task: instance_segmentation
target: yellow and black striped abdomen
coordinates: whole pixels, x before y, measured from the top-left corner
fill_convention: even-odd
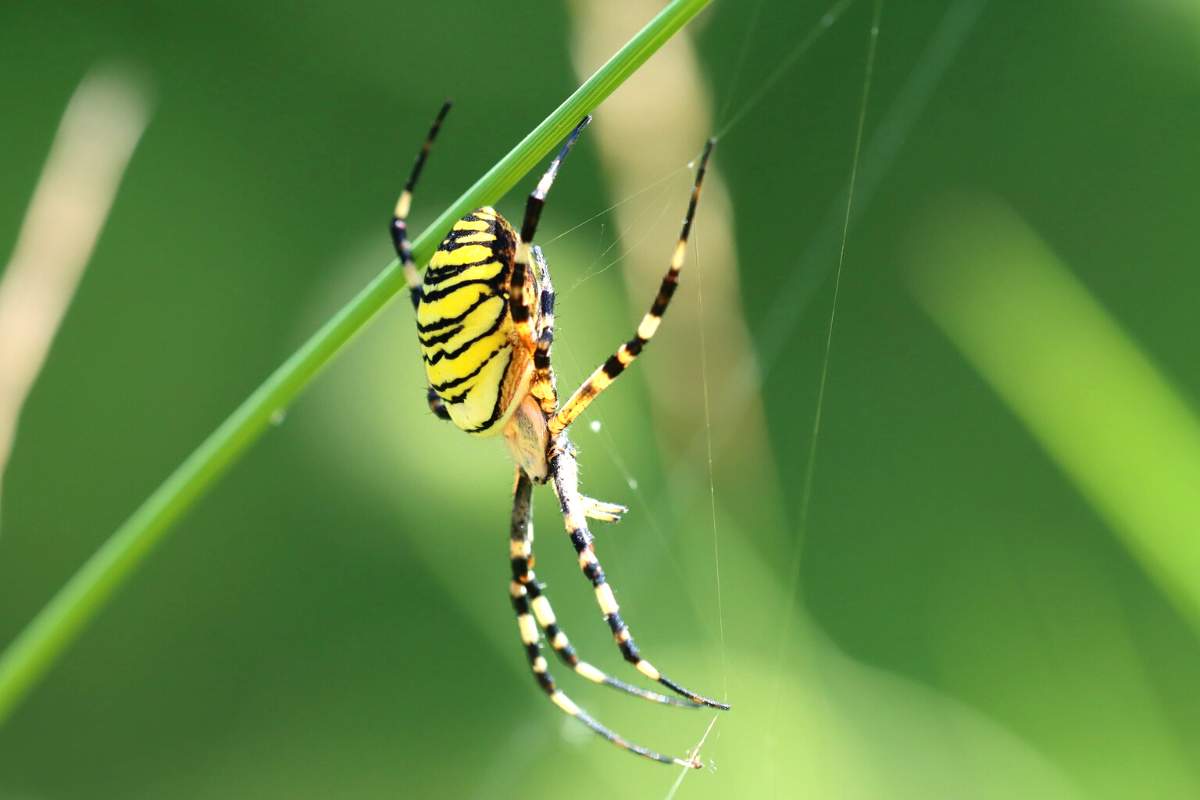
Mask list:
[[[514,330],[508,306],[507,287],[515,254],[517,235],[503,217],[490,207],[477,210],[457,221],[436,252],[425,273],[417,314],[418,334],[427,375],[430,385],[446,406],[452,421],[461,429],[479,436],[499,433],[519,397],[515,397],[528,369],[529,355],[515,343]]]

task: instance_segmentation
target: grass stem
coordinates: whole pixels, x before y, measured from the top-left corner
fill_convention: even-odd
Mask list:
[[[286,409],[323,368],[405,287],[398,261],[393,261],[265,380],[129,517],[73,576],[0,657],[0,725],[16,706],[180,517],[266,430],[273,415]],[[634,73],[657,50],[711,1],[707,0],[673,0],[505,156],[440,215],[413,243],[417,262],[424,264],[451,223],[475,207],[495,203],[544,157],[585,116]]]

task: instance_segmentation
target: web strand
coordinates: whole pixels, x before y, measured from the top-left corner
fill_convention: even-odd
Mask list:
[[[860,105],[858,122],[838,260],[835,272],[833,296],[826,334],[812,432],[800,506],[799,530],[801,538],[806,530],[811,500],[813,479],[826,390],[829,364],[845,258],[865,121],[876,53],[880,19],[883,0],[876,0],[869,43],[864,86]],[[802,538],[796,549],[797,553],[803,543]]]
[[[601,217],[611,213],[616,209],[674,178],[677,174],[686,169],[688,165],[681,165],[648,184],[644,187],[597,212],[545,242],[548,245],[561,239]]]
[[[700,752],[718,720],[718,716],[714,716],[705,730],[697,744],[688,754],[691,759],[698,758]],[[670,788],[664,800],[673,800],[685,778],[689,774],[696,770],[690,767],[683,767],[676,779]]]
[[[979,18],[988,0],[959,0],[947,9],[915,66],[889,107],[870,142],[866,142],[861,159],[856,191],[858,202],[851,216],[851,225],[870,203],[958,52]],[[835,200],[798,262],[788,271],[791,277],[776,295],[756,336],[761,374],[755,374],[749,367],[733,381],[742,400],[753,393],[784,355],[797,319],[827,275],[839,240],[843,206]]]
[[[696,267],[698,321],[701,362],[701,374],[707,455],[707,467],[709,487],[716,595],[722,663],[723,693],[722,700],[729,702],[728,679],[728,663],[723,602],[721,586],[719,544],[715,483],[708,359],[704,319],[702,265],[698,228],[693,233]]]
[[[755,90],[715,135],[719,139],[724,138],[743,118],[767,96],[770,91],[788,72],[794,65],[837,20],[855,0],[837,0],[820,19],[783,59],[770,74]]]
[[[779,649],[775,671],[776,681],[772,716],[768,729],[768,739],[773,741],[778,720],[779,696],[782,692],[781,675],[785,648],[793,622],[799,584],[800,560],[807,531],[816,461],[818,452],[831,351],[845,258],[867,110],[874,69],[883,0],[875,0],[866,59],[866,64],[856,130],[839,253],[834,276],[833,297],[826,332],[816,403],[797,522],[797,534],[790,565],[788,590],[784,597],[784,605],[779,633]]]
[[[595,264],[603,258],[625,239],[630,230],[623,231],[616,234],[613,241],[592,261],[584,275],[577,280],[562,295],[568,296],[585,283],[598,275],[602,274],[623,261],[654,233],[658,224],[673,202],[665,196],[669,187],[664,186],[655,199],[655,204],[659,206],[659,210],[635,241],[626,248],[616,257],[598,269],[594,269]]]
[[[870,139],[864,141],[851,220],[852,227],[870,204],[958,53],[987,6],[988,0],[957,0],[947,8],[912,70],[895,96]],[[727,379],[730,387],[727,397],[717,409],[718,416],[736,416],[742,412],[783,359],[795,328],[819,286],[836,265],[846,188],[834,199],[816,233],[811,237],[802,254],[787,270],[788,277],[776,292],[754,334],[757,358],[740,365]],[[697,435],[687,451],[699,457],[702,445],[701,437]],[[727,444],[719,434],[714,445],[719,450]],[[677,495],[685,490],[678,484],[674,490]]]
[[[746,28],[728,84],[726,97],[717,116],[719,130],[724,130],[724,125],[733,102],[738,84],[739,77],[747,59],[752,39],[758,28],[758,22],[767,0],[758,0]]]

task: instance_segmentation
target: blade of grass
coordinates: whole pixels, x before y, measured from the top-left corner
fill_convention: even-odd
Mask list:
[[[0,659],[0,725],[18,703],[177,520],[267,428],[273,415],[285,409],[317,374],[405,285],[397,260],[392,262],[292,355],[219,426],[108,539],[18,636]],[[435,220],[413,243],[418,264],[427,261],[441,236],[455,220],[476,207],[494,203],[543,158],[586,115],[636,71],[657,50],[711,1],[707,0],[673,0],[667,6],[530,133]]]
[[[1024,221],[1000,202],[981,198],[957,198],[929,212],[930,225],[913,257],[912,282],[916,297],[971,365],[990,384],[1196,630],[1200,632],[1200,538],[1200,421],[1185,399],[1143,351]]]
[[[115,66],[93,68],[74,92],[63,115],[51,149],[22,224],[8,265],[0,270],[0,485],[18,425],[21,410],[42,366],[87,265],[116,196],[127,165],[148,122],[149,110],[144,88]]]

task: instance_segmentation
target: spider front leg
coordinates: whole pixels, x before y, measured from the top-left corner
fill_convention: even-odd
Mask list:
[[[551,361],[551,350],[555,334],[554,323],[555,294],[548,265],[541,248],[535,245],[531,249],[533,258],[538,270],[538,308],[535,343],[533,358],[534,370],[530,392],[538,402],[544,413],[548,416],[554,413],[558,405],[556,380]]]
[[[587,504],[578,489],[578,467],[572,446],[565,434],[560,434],[552,441],[549,463],[550,477],[559,500],[567,532],[576,551],[581,572],[592,582],[597,602],[623,657],[643,675],[695,703],[727,711],[730,705],[703,696],[680,685],[663,674],[646,659],[642,657],[629,629],[619,613],[619,607],[602,567],[595,553],[593,537],[587,527]]]
[[[429,130],[425,141],[395,207],[390,229],[394,247],[400,260],[413,307],[417,307],[420,301],[422,283],[413,259],[412,249],[407,230],[407,219],[411,208],[414,189],[442,124],[452,104],[447,100],[441,108]],[[438,419],[449,420],[450,416],[444,404],[430,386],[427,390],[427,402],[430,409]]]
[[[587,662],[580,660],[565,633],[559,626],[548,599],[533,573],[532,480],[519,466],[516,472],[510,541],[510,557],[513,579],[510,585],[510,594],[520,634],[534,678],[553,703],[565,713],[578,719],[594,732],[619,747],[637,755],[662,763],[698,768],[702,765],[696,760],[667,756],[630,742],[596,721],[559,689],[549,671],[549,666],[541,651],[539,627],[560,660],[578,674],[590,680],[654,702],[687,707],[699,707],[695,703],[679,700],[633,686],[611,677]]]
[[[527,281],[530,276],[530,263],[533,256],[534,240],[546,198],[555,180],[559,168],[583,130],[591,123],[590,115],[584,117],[572,131],[528,198],[518,240],[509,286],[510,315],[519,337],[528,344],[534,345],[531,324],[532,312],[536,311],[532,302],[533,292],[528,290]],[[538,258],[542,274],[548,281],[549,273],[539,249]],[[552,287],[549,295],[551,304],[554,302]],[[552,327],[553,317],[551,312],[550,321]]]
[[[395,207],[390,229],[395,250],[401,262],[406,282],[414,309],[419,304],[422,283],[413,260],[412,248],[407,231],[407,218],[411,208],[414,190],[441,126],[452,105],[451,101],[445,101],[430,128]]]
[[[527,200],[508,290],[510,311],[518,336],[525,345],[533,349],[534,373],[530,392],[548,417],[557,409],[557,394],[550,362],[550,351],[554,334],[554,292],[547,263],[541,249],[533,244],[547,196],[555,180],[559,168],[583,130],[591,121],[591,116],[585,116],[568,137]],[[529,284],[531,260],[536,262],[538,273],[532,289]]]

